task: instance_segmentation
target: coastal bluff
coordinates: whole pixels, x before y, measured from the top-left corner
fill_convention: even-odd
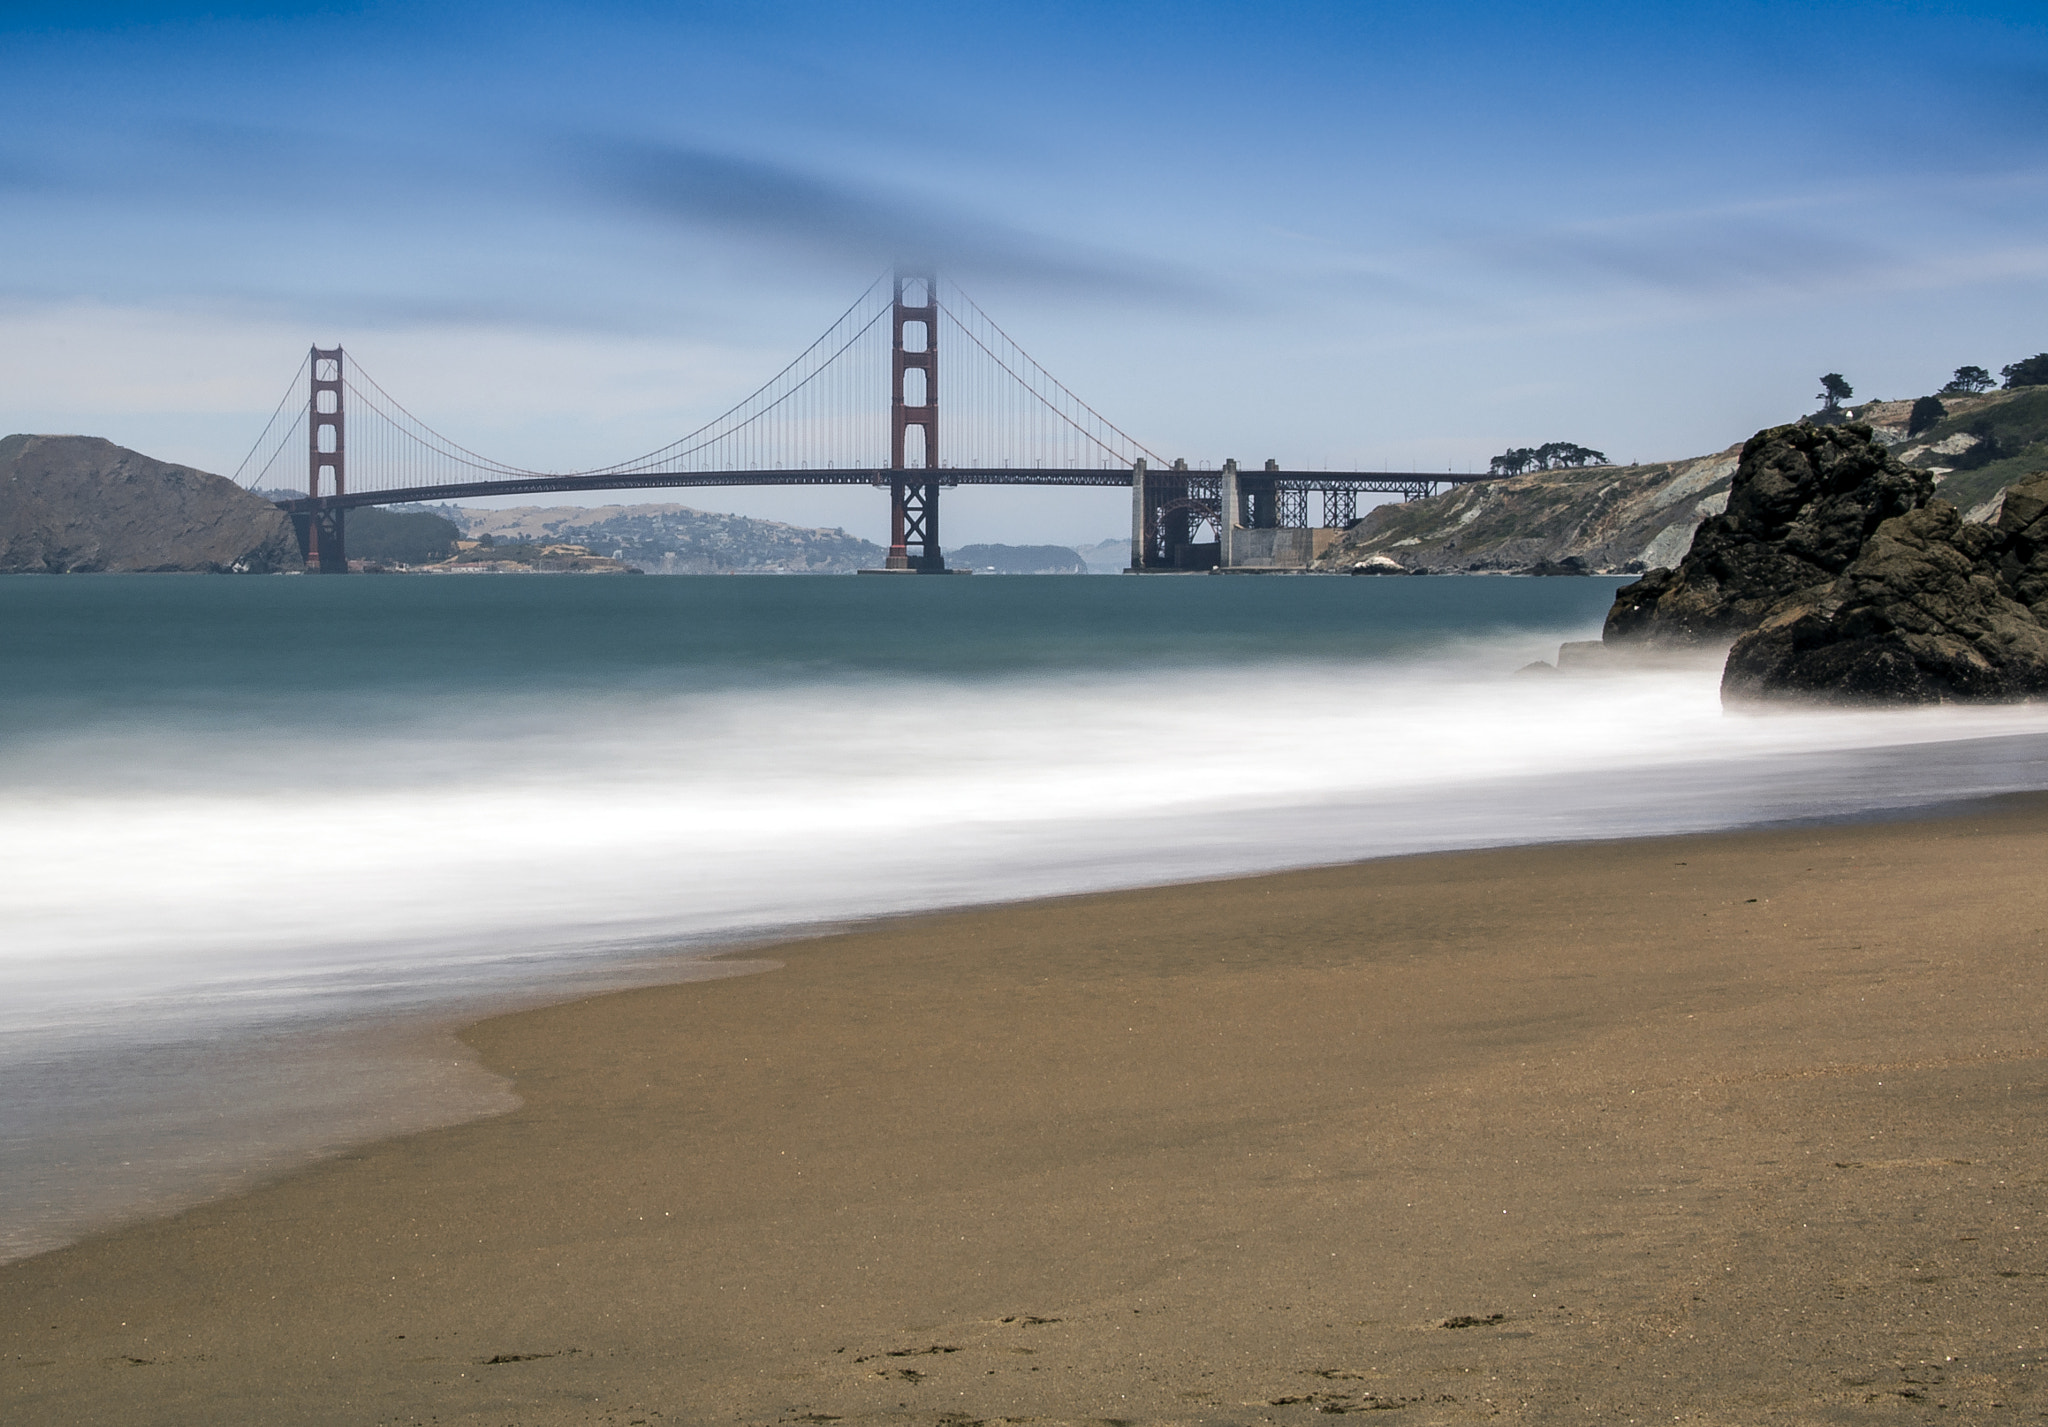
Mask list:
[[[1725,512],[1743,442],[1711,454],[1673,461],[1538,470],[1461,485],[1443,494],[1376,506],[1314,565],[1323,572],[1369,574],[1439,573],[1618,574],[1673,567],[1685,553],[1701,521]],[[2048,387],[2023,388],[1866,402],[1802,424],[1829,427],[1862,426],[1906,467],[1924,472],[1967,521],[1994,521],[2005,490],[2048,466]]]
[[[1994,524],[1967,521],[1952,503],[1935,498],[1932,478],[1892,457],[1867,426],[1781,426],[1760,431],[1744,445],[1725,511],[1702,522],[1684,559],[1618,590],[1602,635],[1608,648],[1695,648],[1728,642],[1721,692],[1726,703],[1785,700],[1891,704],[2003,701],[2048,694],[2048,473],[2033,473],[2007,489]]]
[[[1530,573],[1573,574],[1634,571],[1665,565],[1680,557],[1700,520],[1724,509],[1738,453],[1732,448],[1709,456],[1625,467],[1605,466],[1542,471],[1459,486],[1442,495],[1376,506],[1313,566],[1327,573]]]
[[[302,560],[287,516],[272,503],[219,476],[153,458],[93,436],[17,434],[0,438],[0,573],[174,572],[257,573],[302,569]]]

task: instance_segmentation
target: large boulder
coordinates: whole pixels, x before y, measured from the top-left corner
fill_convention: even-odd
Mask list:
[[[1788,425],[1761,431],[1744,445],[1724,512],[1700,523],[1689,551],[1676,568],[1655,570],[1618,591],[1602,637],[1608,642],[1693,646],[1725,642],[1759,626],[1782,605],[1818,597],[1857,557],[1867,539],[1886,521],[1924,506],[1932,491],[1931,477],[1892,458],[1865,424],[1836,426]]]
[[[1995,573],[2013,599],[2027,606],[2037,619],[2048,627],[2048,472],[2037,472],[2006,488],[1995,528],[1997,539],[1983,559],[1991,572]]]
[[[95,437],[14,435],[0,439],[0,572],[192,571],[197,572],[265,572],[303,567],[289,518],[270,502],[221,477],[152,458]]]
[[[2048,631],[1997,570],[2010,551],[2006,532],[1962,522],[1954,505],[1940,501],[1883,522],[1837,579],[1816,593],[1781,605],[1759,627],[1737,638],[1723,668],[1722,695],[1729,702],[1787,699],[1843,703],[1915,703],[2012,700],[2048,692]]]

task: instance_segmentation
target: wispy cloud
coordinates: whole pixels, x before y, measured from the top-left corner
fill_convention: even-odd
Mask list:
[[[1889,257],[1879,246],[1823,229],[1794,224],[1726,221],[1639,232],[1594,232],[1561,230],[1502,239],[1487,246],[1502,265],[1535,275],[1596,286],[1635,286],[1686,295],[1707,296],[1794,291],[1832,285],[1848,275],[1881,270]]]
[[[624,208],[729,238],[770,243],[813,258],[867,265],[923,263],[1012,285],[1165,303],[1214,305],[1221,294],[1170,264],[1145,262],[979,216],[929,195],[827,178],[797,169],[707,149],[612,140],[580,140],[572,146],[573,161],[582,182]]]

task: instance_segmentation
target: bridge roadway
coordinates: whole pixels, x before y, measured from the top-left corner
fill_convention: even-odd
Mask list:
[[[283,499],[276,502],[292,519],[302,553],[323,573],[346,572],[344,517],[348,510],[367,506],[454,501],[479,497],[641,489],[788,486],[865,485],[895,491],[895,531],[887,567],[943,573],[946,567],[938,545],[937,496],[940,489],[968,486],[1134,488],[1138,468],[873,468],[738,470],[695,472],[624,471],[567,475],[534,474]],[[1298,501],[1296,525],[1304,524],[1306,492],[1323,491],[1327,511],[1338,510],[1340,525],[1354,517],[1358,492],[1390,493],[1409,499],[1430,495],[1439,487],[1488,480],[1482,476],[1414,472],[1238,471],[1233,461],[1220,471],[1148,470],[1139,510],[1134,510],[1134,568],[1181,568],[1196,522],[1212,520],[1242,496],[1252,504],[1239,507],[1254,528],[1283,524],[1280,497],[1289,492]],[[1203,559],[1234,567],[1233,544],[1219,524],[1219,541]]]
[[[1125,468],[986,468],[761,470],[698,472],[641,472],[559,476],[538,475],[288,499],[275,502],[284,510],[301,516],[376,505],[443,502],[491,496],[639,489],[825,485],[867,485],[886,489],[896,483],[933,484],[946,488],[965,486],[1049,486],[1131,488],[1134,472]],[[1411,472],[1351,472],[1262,470],[1243,472],[1243,478],[1313,488],[1347,488],[1360,492],[1413,496],[1430,494],[1437,486],[1483,482],[1490,476]],[[1219,480],[1219,471],[1170,471],[1163,468],[1150,473],[1155,476]]]

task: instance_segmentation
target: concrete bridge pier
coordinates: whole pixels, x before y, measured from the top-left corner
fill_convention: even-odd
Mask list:
[[[1140,456],[1133,466],[1132,485],[1130,561],[1126,572],[1141,573],[1146,567],[1149,515],[1148,496],[1148,466],[1146,460]]]
[[[1236,459],[1232,458],[1225,461],[1222,471],[1220,509],[1218,513],[1219,567],[1227,570],[1236,564],[1237,542],[1234,537],[1239,527],[1243,493]]]

